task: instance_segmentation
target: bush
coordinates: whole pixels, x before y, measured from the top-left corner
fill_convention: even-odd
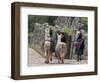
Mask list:
[[[67,27],[64,27],[64,32],[68,34],[68,35],[72,35],[73,34],[73,30]]]

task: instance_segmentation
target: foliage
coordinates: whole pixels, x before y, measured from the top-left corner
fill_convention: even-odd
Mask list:
[[[34,29],[34,25],[35,23],[39,23],[42,24],[46,22],[50,25],[55,25],[54,20],[56,20],[57,16],[41,16],[37,15],[39,16],[35,15],[29,15],[28,18],[28,32],[32,32]]]
[[[86,17],[82,17],[82,24],[84,24],[83,28],[87,33],[88,29],[88,18]]]
[[[73,34],[73,30],[71,28],[65,27],[64,28],[64,32],[68,34],[68,35],[72,35]]]

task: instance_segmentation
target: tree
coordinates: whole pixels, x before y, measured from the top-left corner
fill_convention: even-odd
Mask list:
[[[55,25],[54,21],[56,20],[57,16],[42,16],[38,15],[40,16],[34,15],[29,15],[28,18],[28,32],[32,32],[34,29],[34,25],[35,23],[39,23],[42,24],[47,22],[48,24],[54,26]]]

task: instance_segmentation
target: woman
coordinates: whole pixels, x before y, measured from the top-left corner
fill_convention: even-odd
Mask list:
[[[51,48],[51,52],[55,52],[55,48],[57,44],[58,37],[56,32],[54,30],[50,29],[49,35],[50,34],[51,43],[50,48],[51,46],[50,50]]]
[[[82,33],[80,32],[78,36],[77,40],[75,44],[76,48],[75,52],[77,55],[77,61],[81,60],[79,61],[81,61],[83,52],[84,52],[84,45],[85,47],[84,43],[84,39],[82,37]]]

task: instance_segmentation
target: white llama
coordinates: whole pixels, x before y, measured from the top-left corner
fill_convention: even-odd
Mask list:
[[[58,39],[55,51],[55,53],[58,59],[58,63],[64,63],[64,57],[66,49],[66,43],[62,42],[61,41],[62,34],[58,34]]]

